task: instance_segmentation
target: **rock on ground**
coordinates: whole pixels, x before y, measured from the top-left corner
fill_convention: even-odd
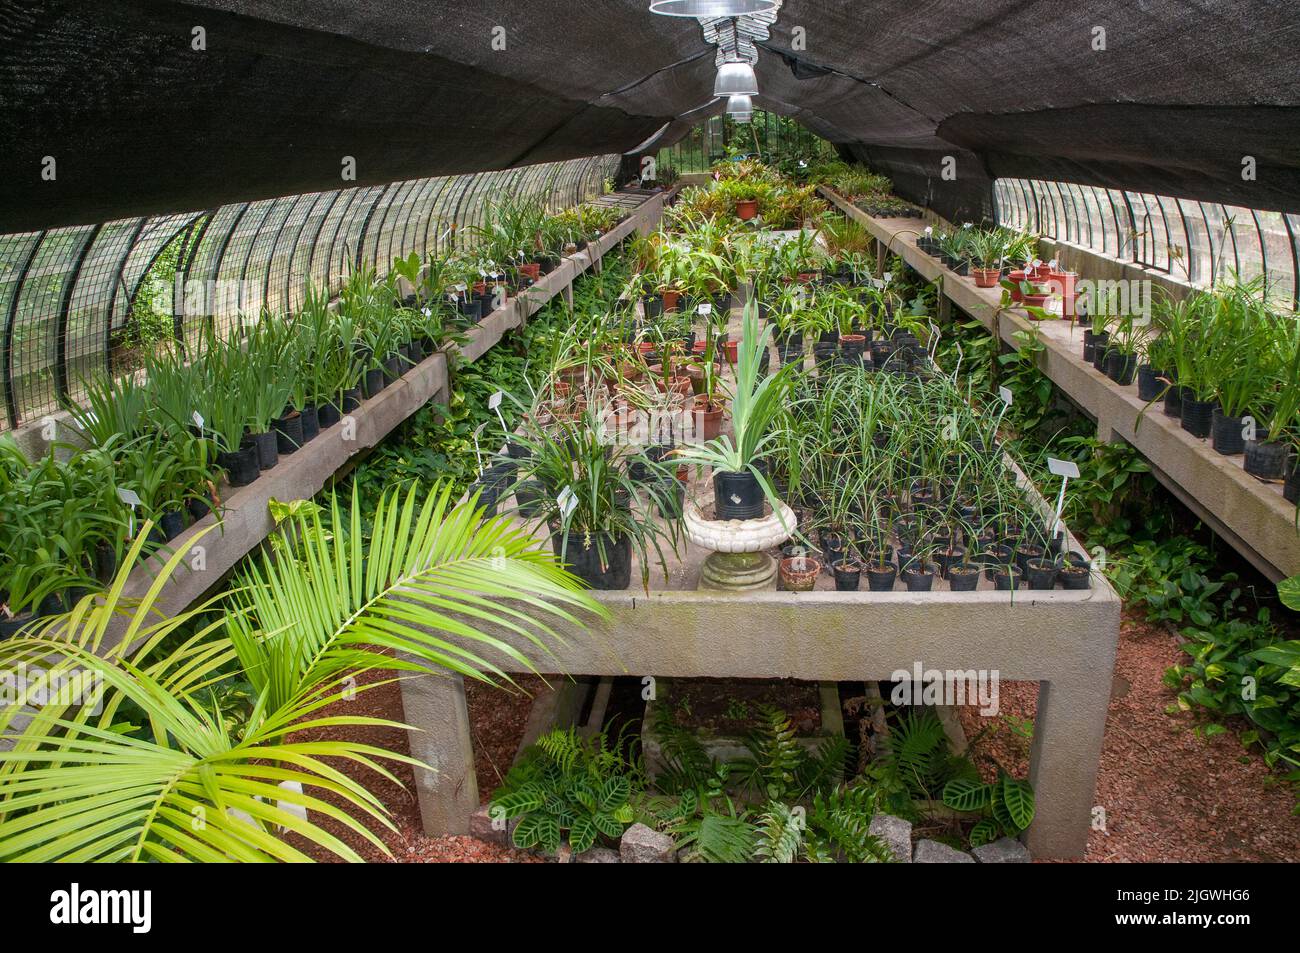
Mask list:
[[[1031,855],[1027,848],[1017,840],[1008,837],[1004,837],[996,841],[973,849],[972,854],[979,863],[1031,863]]]
[[[573,863],[620,863],[620,857],[619,852],[609,848],[601,847],[595,847],[573,857]]]
[[[483,805],[470,816],[469,835],[483,841],[508,847],[512,844],[511,840],[513,832],[519,821],[519,817],[503,822],[494,820],[490,813],[491,805]]]
[[[675,861],[674,842],[670,836],[655,831],[643,824],[635,823],[625,831],[620,842],[619,855],[622,863],[670,863]]]
[[[876,814],[869,825],[869,833],[883,840],[899,862],[910,863],[912,859],[912,849],[911,840],[912,824],[908,821],[888,814]]]
[[[975,863],[975,859],[969,854],[942,843],[927,839],[920,839],[914,848],[913,863]]]

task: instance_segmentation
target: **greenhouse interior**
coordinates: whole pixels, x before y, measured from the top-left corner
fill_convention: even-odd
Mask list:
[[[18,0],[0,5],[0,851],[6,862],[940,863],[1300,862],[1300,7],[1278,0],[981,3],[824,0],[594,0],[581,4],[439,0]]]

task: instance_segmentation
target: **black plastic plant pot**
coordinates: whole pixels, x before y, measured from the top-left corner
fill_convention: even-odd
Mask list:
[[[391,384],[401,377],[404,372],[406,365],[400,353],[396,352],[391,352],[384,361],[383,370],[385,381],[385,385]]]
[[[235,487],[247,486],[256,480],[260,470],[259,451],[257,443],[252,438],[245,438],[236,452],[219,452],[217,462],[219,467],[226,471],[230,484]]]
[[[1014,565],[1014,552],[1011,547],[1001,544],[986,549],[981,555],[981,560],[986,568],[986,578],[993,581],[997,572],[1001,569]]]
[[[1182,406],[1184,395],[1184,388],[1176,384],[1169,386],[1166,393],[1163,410],[1163,413],[1167,416],[1181,419],[1182,414]]]
[[[1122,387],[1132,385],[1136,372],[1137,360],[1135,355],[1112,350],[1106,356],[1106,376]]]
[[[115,548],[107,542],[101,541],[95,546],[93,571],[95,577],[100,583],[107,584],[111,581],[116,573],[117,565],[117,556]]]
[[[471,323],[476,323],[480,322],[483,316],[482,305],[482,301],[478,298],[469,301],[461,302],[459,306],[462,315]]]
[[[211,506],[207,500],[199,497],[192,497],[186,501],[186,507],[189,513],[192,522],[196,523],[206,517],[211,511]]]
[[[1214,401],[1204,401],[1192,399],[1185,395],[1182,404],[1180,417],[1182,429],[1200,439],[1210,436],[1212,426],[1213,414],[1218,404]]]
[[[1161,378],[1166,376],[1165,372],[1146,364],[1141,364],[1137,370],[1138,394],[1140,400],[1149,402],[1159,397],[1167,385]]]
[[[293,411],[271,422],[276,438],[277,453],[281,455],[289,455],[294,453],[304,444],[303,423],[300,412]]]
[[[1255,441],[1245,441],[1245,453],[1244,468],[1246,473],[1263,480],[1284,480],[1289,449],[1286,443]]]
[[[363,390],[359,387],[355,387],[344,390],[342,396],[342,405],[341,409],[342,413],[347,414],[359,409],[361,405],[363,397]]]
[[[279,459],[277,434],[272,430],[264,433],[254,434],[253,439],[257,446],[258,463],[260,470],[264,471],[272,468],[277,465]]]
[[[646,319],[653,320],[662,316],[663,312],[663,299],[661,295],[651,295],[643,297],[643,312]]]
[[[1094,335],[1093,357],[1091,362],[1096,370],[1104,372],[1104,360],[1109,347],[1109,333],[1103,332],[1104,333]]]
[[[341,420],[342,412],[339,407],[331,402],[323,403],[317,410],[318,426],[320,430],[324,430],[335,425]]]
[[[185,512],[183,508],[179,507],[166,511],[161,515],[159,522],[165,541],[171,541],[181,534],[185,528]]]
[[[1211,426],[1212,445],[1214,450],[1223,455],[1235,455],[1243,453],[1245,448],[1245,440],[1243,435],[1244,421],[1240,416],[1226,417],[1216,405],[1213,411]]]
[[[849,560],[841,559],[831,563],[832,571],[837,591],[858,591],[860,584],[862,569],[859,563]]]
[[[979,585],[980,571],[977,566],[966,564],[950,565],[946,575],[951,591],[964,592],[975,591]]]
[[[764,494],[761,486],[755,476],[748,471],[733,472],[729,471],[716,471],[713,477],[713,482],[715,497],[715,518],[719,520],[738,520],[755,519],[763,516],[764,504]]]
[[[794,345],[787,345],[783,344],[778,346],[778,356],[782,366],[802,363],[804,356],[802,343]]]
[[[385,367],[370,368],[365,372],[363,380],[365,397],[369,399],[378,395],[386,385]]]
[[[935,577],[935,573],[918,565],[914,565],[902,571],[901,575],[906,587],[909,592],[925,592],[932,591]]]
[[[845,537],[839,532],[823,531],[820,535],[821,542],[826,564],[832,565],[844,557],[845,549]]]
[[[939,570],[940,575],[944,578],[948,578],[951,568],[955,565],[962,563],[966,556],[966,550],[959,546],[950,546],[934,554],[934,560]]]
[[[993,582],[997,590],[1009,591],[1023,587],[1023,574],[1017,566],[1005,566],[996,568],[993,572]]]
[[[472,500],[477,493],[477,508],[482,509],[487,517],[498,516],[498,505],[501,487],[495,479],[485,473],[480,479],[468,488],[468,498]]]
[[[522,481],[515,487],[514,494],[520,514],[526,518],[534,518],[541,515],[544,491],[542,486],[538,481]]]
[[[1044,558],[1045,554],[1043,547],[1032,544],[1022,544],[1016,547],[1014,557],[1016,565],[1027,575],[1029,571],[1029,564],[1033,561]]]
[[[0,641],[10,638],[18,634],[23,628],[38,617],[30,611],[24,611],[10,618],[0,616]]]
[[[314,406],[307,406],[300,412],[302,424],[303,439],[303,443],[309,442],[319,435],[320,429],[318,408]]]
[[[684,511],[685,487],[679,480],[671,476],[656,482],[659,493],[656,499],[656,509],[661,518],[670,520],[679,518]]]
[[[1050,590],[1054,588],[1058,570],[1055,561],[1046,559],[1033,559],[1028,561],[1025,573],[1028,583],[1028,587],[1032,590]]]
[[[1064,589],[1069,590],[1085,590],[1090,588],[1091,580],[1090,567],[1072,564],[1067,564],[1060,567],[1058,571],[1058,576]]]
[[[867,566],[865,571],[868,579],[868,589],[872,592],[889,592],[893,590],[897,579],[897,569],[892,565],[881,566],[878,562]]]
[[[1284,486],[1284,498],[1289,502],[1295,503],[1300,502],[1300,457],[1292,457],[1290,470]]]
[[[532,456],[532,452],[530,448],[512,438],[506,443],[506,453],[509,458],[516,461],[528,459]]]
[[[570,572],[582,579],[590,588],[598,590],[623,590],[628,588],[631,580],[631,538],[626,535],[615,537],[608,534],[593,535],[588,546],[584,534],[568,534],[566,543],[565,536],[555,532],[552,536],[552,546],[556,556],[562,556]],[[600,543],[603,543],[604,559],[602,563]]]
[[[1088,329],[1084,331],[1083,342],[1083,361],[1090,364],[1094,359],[1095,355],[1095,340],[1096,336],[1092,330]]]

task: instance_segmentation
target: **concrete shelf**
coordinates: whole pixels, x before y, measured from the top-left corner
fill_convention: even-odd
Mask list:
[[[1284,499],[1281,485],[1262,482],[1244,472],[1242,456],[1226,457],[1214,452],[1208,440],[1195,438],[1153,404],[1149,407],[1137,397],[1136,385],[1123,388],[1082,360],[1082,327],[1063,320],[1034,321],[1020,308],[1000,309],[1002,289],[978,289],[971,278],[962,278],[915,246],[917,235],[926,224],[915,219],[882,219],[869,216],[838,195],[823,193],[849,216],[865,225],[885,254],[896,254],[927,280],[939,282],[942,299],[973,317],[1008,345],[1017,346],[1019,332],[1035,331],[1044,347],[1038,366],[1070,399],[1097,421],[1099,438],[1108,442],[1123,439],[1146,457],[1159,481],[1266,576],[1275,581],[1300,573],[1300,534],[1297,530],[1295,505]]]

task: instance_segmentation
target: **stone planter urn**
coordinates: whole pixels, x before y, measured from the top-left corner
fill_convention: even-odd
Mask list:
[[[688,539],[702,547],[713,550],[703,563],[698,589],[744,591],[772,588],[777,572],[776,562],[765,551],[777,547],[789,539],[797,524],[792,508],[778,500],[775,509],[763,517],[745,520],[715,520],[693,500],[687,502],[684,511],[684,528]]]

